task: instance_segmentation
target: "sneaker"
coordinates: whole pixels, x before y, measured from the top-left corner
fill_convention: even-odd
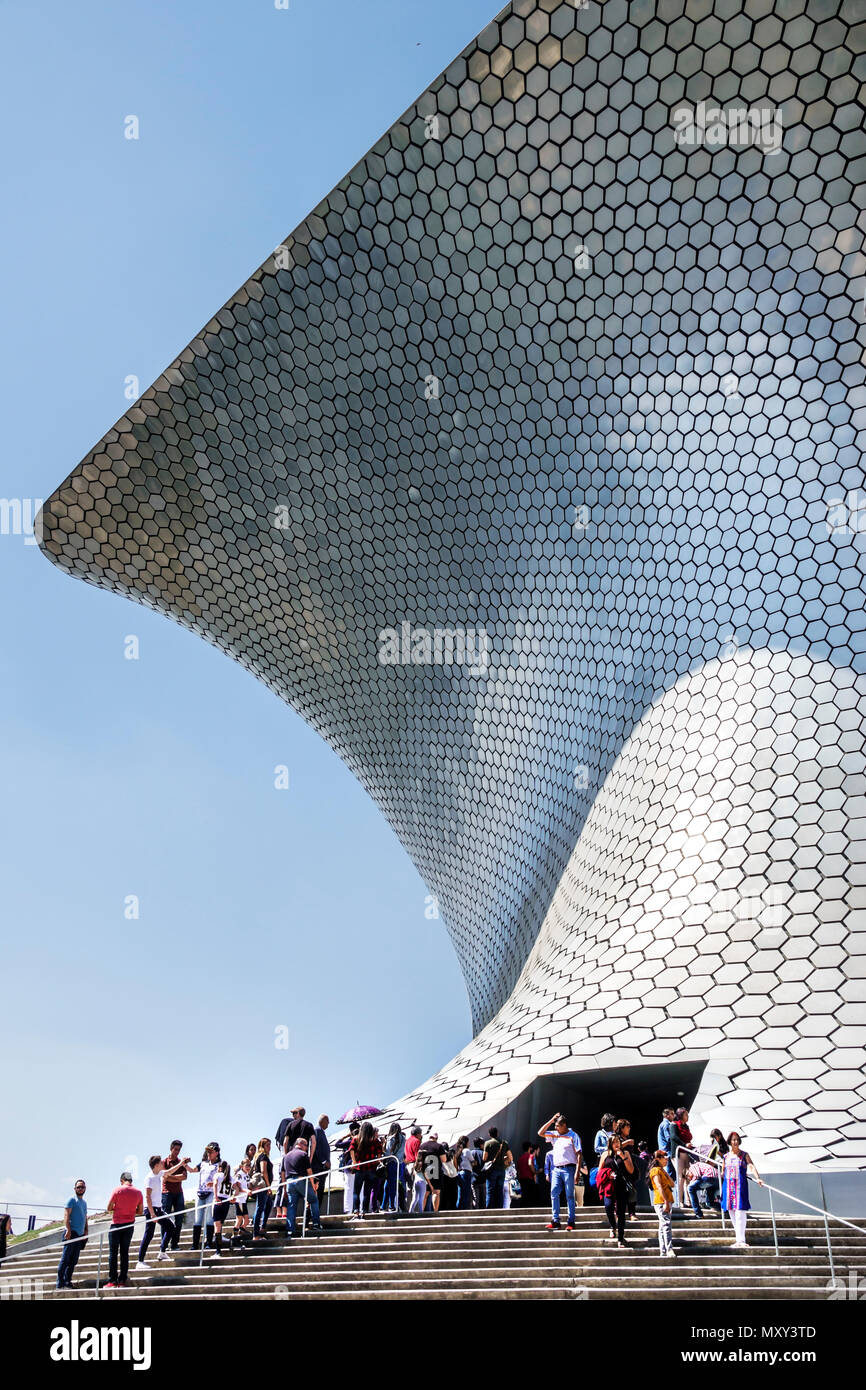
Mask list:
[[[575,1227],[573,1223],[568,1223],[566,1227],[567,1232],[568,1231],[574,1231]]]
[[[221,1252],[214,1249],[214,1251],[206,1257],[210,1261],[218,1260],[222,1258]]]
[[[677,1257],[676,1253],[672,1248],[666,1252],[666,1258],[676,1259]]]
[[[546,1229],[550,1231],[557,1230],[561,1229],[561,1224],[557,1221],[552,1221],[546,1225]]]
[[[170,1262],[173,1258],[173,1256],[167,1252],[163,1252],[158,1255],[157,1260],[159,1262]]]
[[[108,1289],[113,1290],[120,1286],[112,1282],[107,1282],[103,1285],[103,1289]]]
[[[134,1267],[135,1272],[151,1269],[151,1265],[146,1261],[138,1261]]]

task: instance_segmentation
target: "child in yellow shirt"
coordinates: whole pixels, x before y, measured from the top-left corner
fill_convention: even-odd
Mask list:
[[[673,1204],[674,1180],[669,1170],[669,1155],[663,1150],[657,1150],[647,1176],[659,1222],[658,1236],[660,1257],[677,1258],[673,1248],[671,1211]]]

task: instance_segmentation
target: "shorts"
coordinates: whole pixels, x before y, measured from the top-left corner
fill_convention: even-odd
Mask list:
[[[236,1215],[241,1216],[248,1216],[248,1202],[246,1201],[236,1203]]]
[[[213,1212],[213,1223],[224,1222],[227,1218],[231,1206],[231,1202],[219,1202],[214,1205]]]
[[[432,1191],[440,1191],[442,1182],[441,1177],[435,1177],[425,1176],[425,1179]]]

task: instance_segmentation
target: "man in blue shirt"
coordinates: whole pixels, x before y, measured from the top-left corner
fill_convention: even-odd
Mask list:
[[[560,1230],[560,1200],[563,1190],[566,1197],[568,1213],[567,1230],[575,1230],[575,1179],[582,1161],[581,1142],[577,1134],[569,1128],[567,1122],[561,1113],[557,1113],[538,1131],[539,1137],[552,1144],[552,1170],[551,1193],[552,1218],[547,1230]]]
[[[58,1267],[56,1289],[73,1288],[72,1279],[77,1262],[85,1245],[88,1232],[87,1204],[84,1198],[87,1183],[82,1179],[78,1179],[74,1185],[74,1194],[67,1202],[64,1210],[65,1224],[62,1255]]]
[[[657,1137],[657,1149],[665,1151],[668,1155],[671,1163],[668,1171],[675,1171],[674,1156],[672,1150],[672,1124],[675,1117],[675,1110],[669,1107],[663,1110],[663,1116],[658,1128]]]

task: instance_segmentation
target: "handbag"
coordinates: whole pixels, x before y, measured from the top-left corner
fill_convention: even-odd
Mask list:
[[[442,1164],[442,1171],[448,1178],[456,1178],[459,1173],[455,1164],[452,1160],[445,1160]]]
[[[266,1177],[258,1171],[250,1175],[248,1189],[250,1193],[256,1193],[266,1188],[267,1184]]]
[[[505,1146],[503,1141],[499,1141],[499,1148],[497,1152],[496,1159],[489,1159],[483,1163],[482,1170],[481,1168],[482,1173],[488,1173],[493,1169],[495,1164],[501,1156]]]

